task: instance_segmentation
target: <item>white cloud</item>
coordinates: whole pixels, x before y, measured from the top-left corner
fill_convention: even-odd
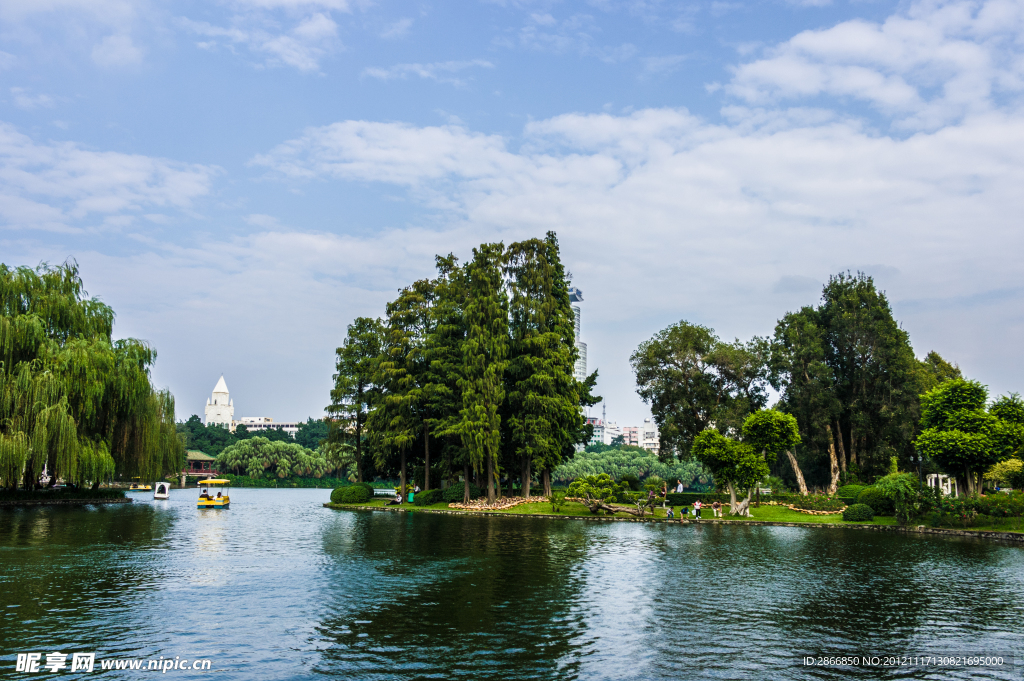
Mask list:
[[[20,108],[26,110],[32,110],[38,108],[48,108],[54,105],[53,97],[43,94],[32,95],[27,89],[19,87],[11,87],[10,91],[15,105]]]
[[[766,57],[737,67],[726,91],[755,105],[822,95],[862,100],[895,119],[900,126],[915,129],[932,129],[965,116],[989,111],[999,96],[1018,96],[1024,89],[1024,44],[1019,38],[1024,29],[1024,4],[1007,0],[939,2],[927,0],[911,4],[906,10],[878,24],[860,20],[847,21],[827,29],[806,31],[767,51]]]
[[[130,36],[126,35],[112,35],[103,39],[92,51],[92,58],[98,65],[108,67],[121,67],[134,65],[142,61],[143,54],[142,50],[135,46]]]
[[[386,39],[395,39],[404,37],[408,34],[414,20],[410,18],[403,18],[389,25],[380,33],[380,37]]]
[[[8,124],[0,124],[0,218],[7,229],[38,229],[54,231],[75,231],[97,221],[109,228],[119,228],[144,209],[163,208],[188,210],[194,200],[208,193],[217,169],[207,166],[183,164],[163,159],[121,153],[91,151],[69,143],[37,144]]]
[[[569,114],[527,124],[520,141],[477,133],[460,126],[418,127],[393,123],[347,121],[313,129],[253,160],[292,182],[322,180],[386,183],[406,187],[425,204],[445,212],[448,226],[441,233],[396,231],[375,238],[376,248],[467,252],[473,243],[559,232],[570,268],[594,305],[586,311],[584,337],[601,338],[591,355],[607,384],[628,393],[631,380],[623,360],[635,345],[666,324],[684,317],[716,326],[725,337],[770,333],[781,313],[818,298],[811,285],[839,271],[871,263],[920,350],[936,348],[1006,390],[1005,371],[1024,373],[1024,364],[1005,348],[996,350],[983,336],[1013,333],[1012,320],[996,317],[953,343],[941,333],[938,312],[914,313],[919,301],[936,301],[951,326],[960,323],[959,300],[1009,288],[1015,290],[1014,306],[1024,302],[1019,285],[1019,258],[1024,242],[1018,223],[1024,202],[1024,118],[1008,112],[972,116],[955,125],[903,139],[872,134],[856,122],[818,111],[736,113],[735,123],[715,125],[677,109],[651,109],[625,116]]]
[[[451,75],[472,68],[494,68],[493,64],[485,60],[478,59],[466,61],[452,61],[422,64],[418,63],[400,64],[388,68],[372,67],[364,69],[363,75],[383,80],[404,79],[411,75],[443,83],[458,85],[466,85],[466,80]]]
[[[340,48],[340,43],[337,38],[337,24],[328,14],[318,12],[303,18],[286,32],[277,32],[276,22],[266,21],[256,16],[236,16],[232,26],[227,28],[187,19],[181,20],[182,25],[197,34],[214,40],[199,43],[201,48],[210,49],[222,41],[230,45],[243,45],[261,56],[269,66],[290,66],[302,71],[318,71],[321,59]]]

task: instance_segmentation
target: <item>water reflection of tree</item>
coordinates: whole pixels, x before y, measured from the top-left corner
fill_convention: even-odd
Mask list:
[[[154,564],[142,551],[165,539],[173,523],[168,513],[158,513],[146,504],[129,508],[100,506],[80,508],[49,507],[0,513],[0,545],[6,548],[0,554],[0,607],[5,615],[0,622],[0,638],[8,650],[32,649],[32,642],[53,646],[89,635],[106,613],[124,612],[138,596],[140,587],[154,582]]]
[[[342,565],[336,578],[333,612],[317,629],[330,644],[318,666],[320,671],[353,677],[386,671],[399,676],[495,678],[577,677],[583,622],[573,611],[582,587],[573,567],[585,554],[585,537],[578,523],[512,519],[404,514],[360,514],[348,528],[350,541],[342,544],[325,537],[325,551]]]

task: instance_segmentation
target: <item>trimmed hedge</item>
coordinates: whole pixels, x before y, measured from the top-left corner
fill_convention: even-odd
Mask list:
[[[229,474],[222,474],[222,478],[230,480],[232,487],[259,488],[311,488],[332,489],[349,486],[348,480],[335,478],[301,478],[297,477],[281,478],[258,478]]]
[[[414,495],[413,503],[417,506],[425,506],[441,502],[443,499],[443,491],[439,489],[431,489],[420,492]]]
[[[869,521],[873,520],[874,515],[874,511],[870,505],[857,503],[847,507],[842,514],[844,521],[858,522]]]
[[[892,515],[895,511],[893,502],[889,499],[876,487],[868,487],[861,491],[857,498],[857,504],[865,504],[869,506],[873,509],[875,515]]]
[[[373,496],[372,487],[368,489],[368,485],[364,484],[357,484],[344,487],[340,487],[334,490],[331,495],[331,502],[340,504],[353,503],[364,503],[370,500]]]
[[[837,496],[845,498],[856,498],[863,489],[866,489],[867,486],[858,484],[849,484],[841,487],[837,490]]]
[[[457,503],[463,501],[464,497],[465,483],[458,482],[445,489],[442,493],[442,501],[449,503]],[[483,491],[473,483],[469,483],[470,498],[475,499],[483,496]]]
[[[842,498],[810,495],[805,497],[799,497],[791,503],[796,508],[805,510],[824,511],[837,511],[841,508],[846,505]]]

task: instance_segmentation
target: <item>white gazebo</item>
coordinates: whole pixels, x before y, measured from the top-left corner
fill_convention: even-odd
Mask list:
[[[957,497],[958,493],[956,479],[950,476],[942,474],[927,474],[926,481],[929,488],[939,488],[944,496],[950,496]]]

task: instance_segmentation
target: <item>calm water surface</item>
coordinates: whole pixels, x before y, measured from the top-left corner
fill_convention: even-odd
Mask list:
[[[1024,664],[1024,548],[989,543],[886,535],[849,530],[663,525],[333,511],[321,507],[328,490],[233,490],[230,510],[196,510],[196,490],[173,491],[169,502],[139,494],[131,506],[0,510],[0,678],[62,678],[70,673],[15,674],[17,652],[97,652],[97,658],[208,658],[220,679],[608,679],[1021,678]],[[805,669],[803,655],[994,654],[1017,658],[1016,669]],[[102,671],[74,676],[136,677],[143,672]],[[210,676],[210,672],[170,671],[168,677]]]

